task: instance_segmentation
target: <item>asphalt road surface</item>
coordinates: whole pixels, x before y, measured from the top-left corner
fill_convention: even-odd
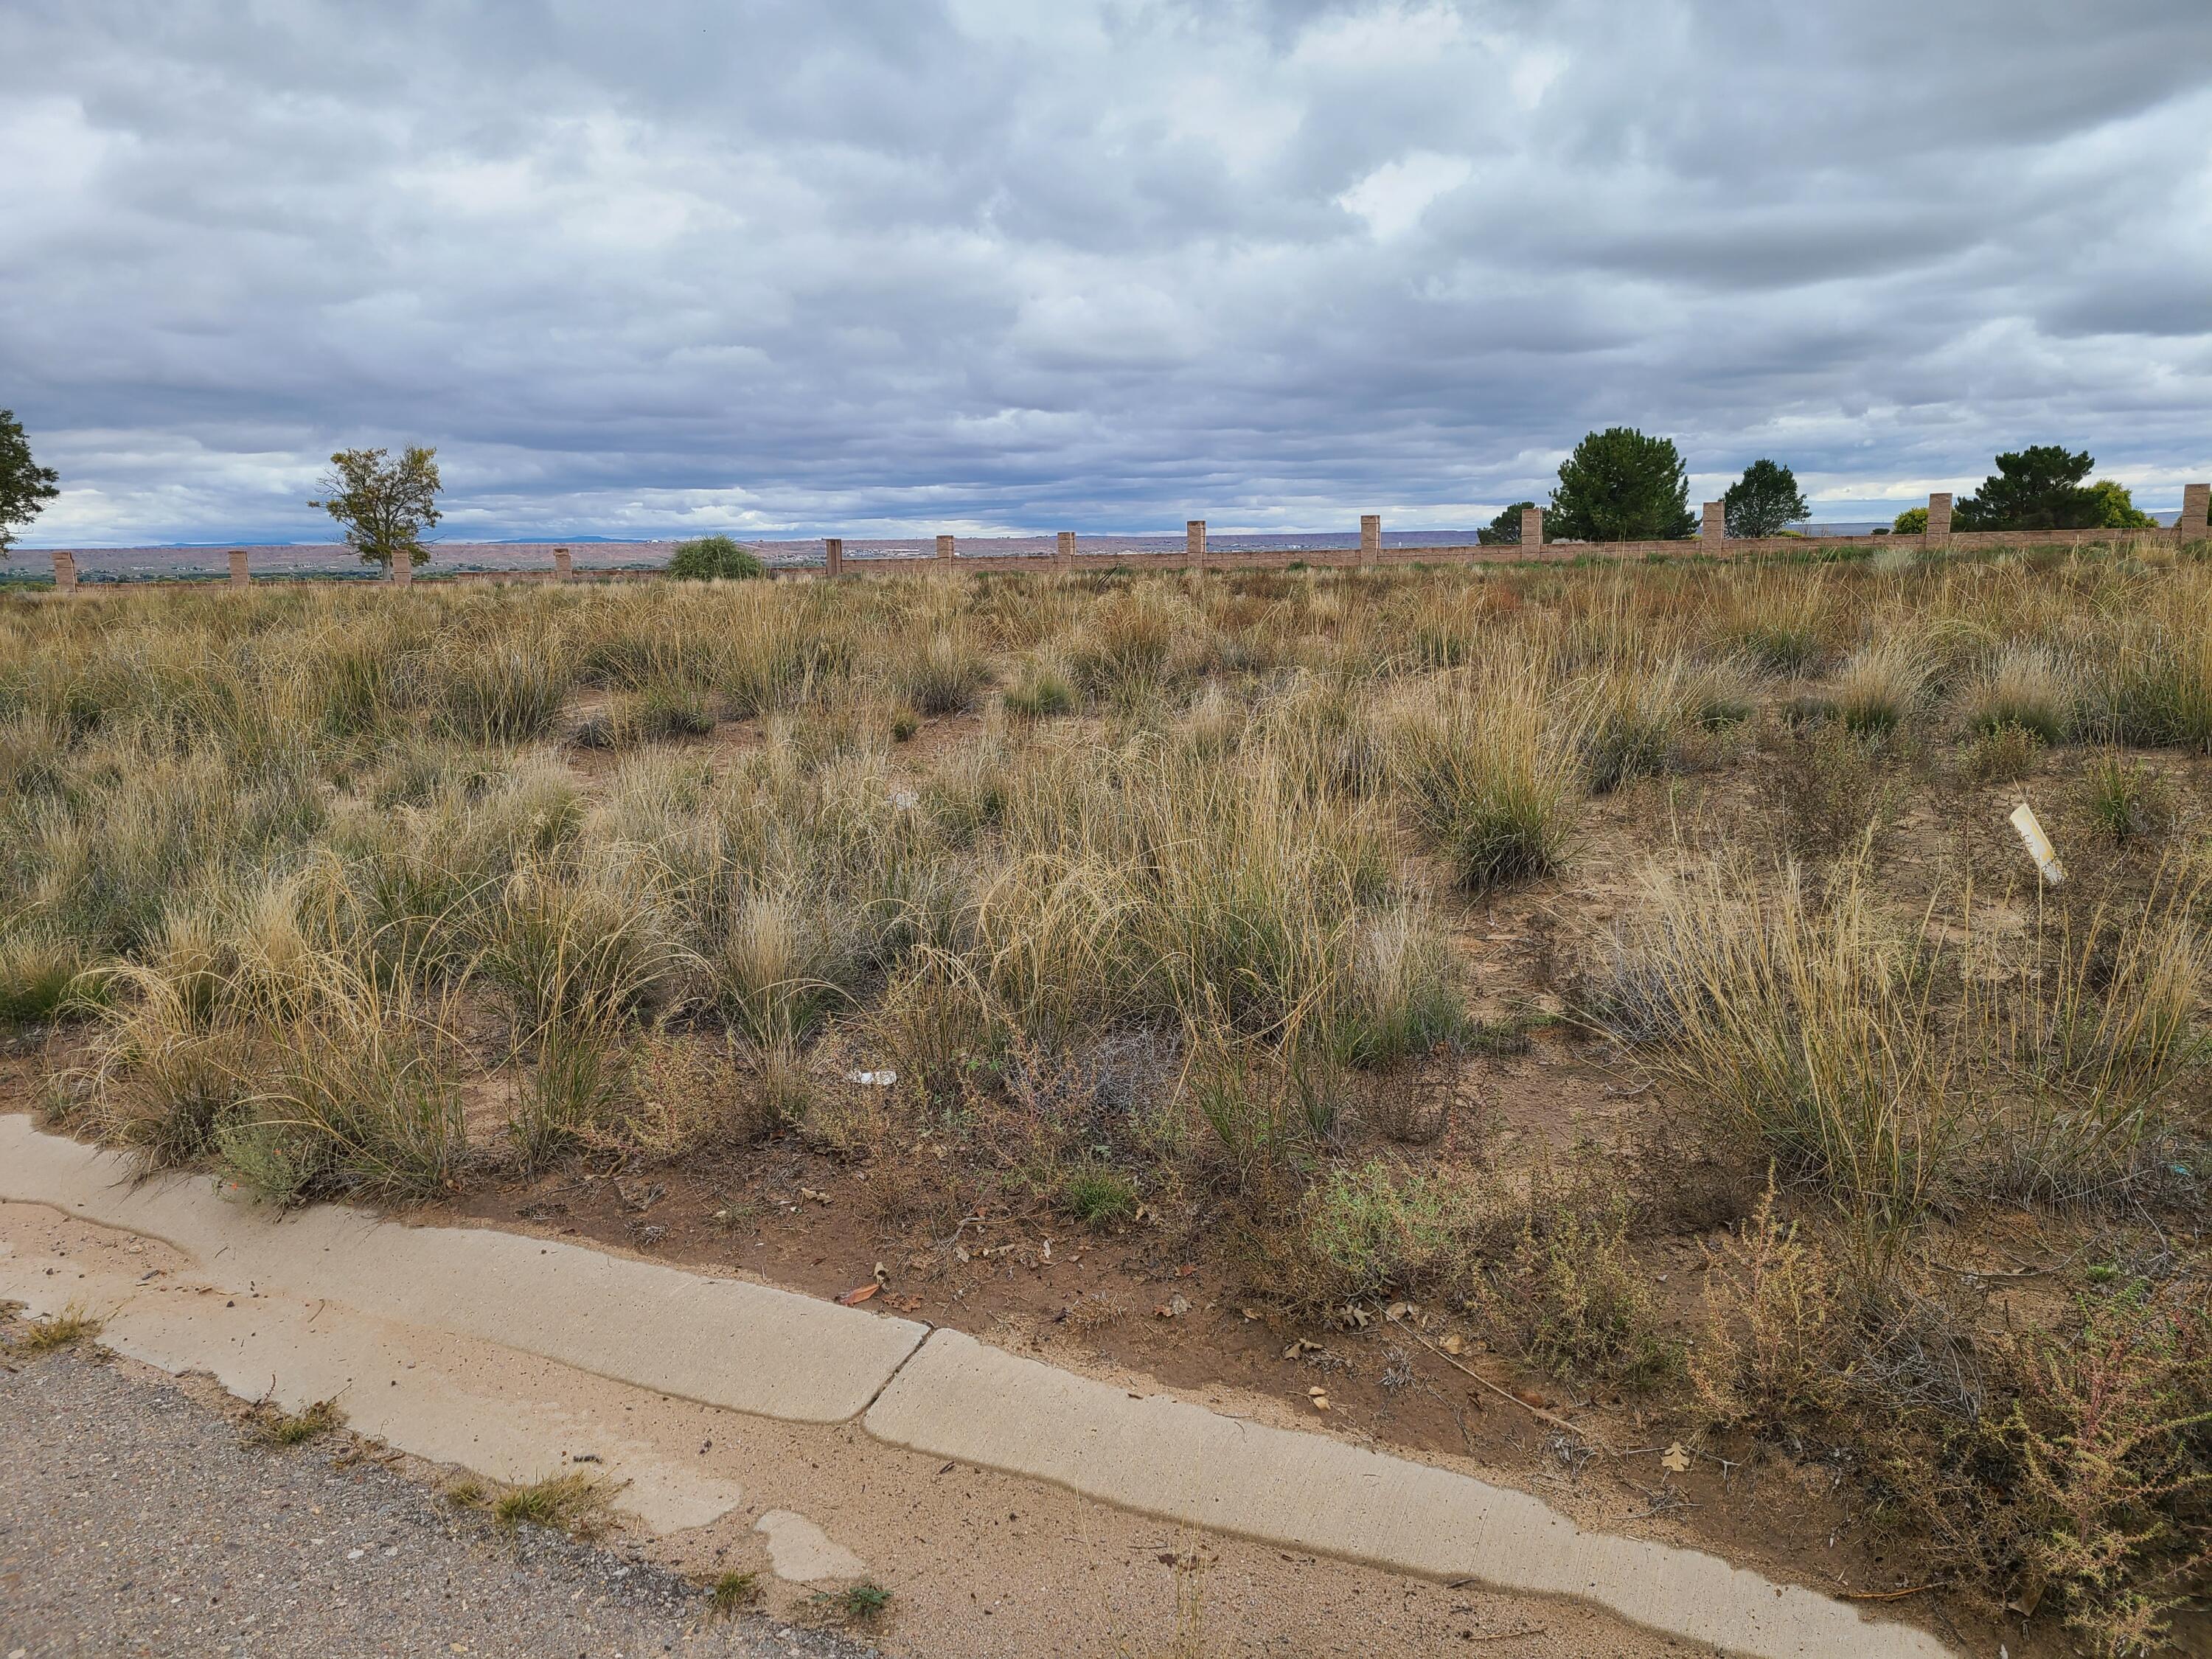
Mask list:
[[[611,1548],[581,1545],[532,1528],[509,1534],[443,1502],[428,1487],[370,1461],[339,1467],[343,1436],[285,1449],[249,1445],[218,1406],[167,1380],[81,1349],[32,1358],[0,1353],[0,1659],[109,1659],[109,1656],[231,1656],[233,1659],[447,1655],[638,1659],[664,1654],[776,1659],[854,1659],[874,1651],[841,1637],[754,1618],[717,1620],[699,1589]]]

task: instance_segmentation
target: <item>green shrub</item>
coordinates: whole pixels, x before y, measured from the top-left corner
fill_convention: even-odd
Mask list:
[[[1301,1213],[1299,1242],[1310,1264],[1304,1299],[1326,1305],[1415,1291],[1466,1265],[1495,1228],[1495,1212],[1462,1180],[1445,1170],[1425,1171],[1376,1157],[1357,1165],[1339,1165],[1308,1193]]]
[[[1565,1200],[1532,1212],[1511,1262],[1486,1297],[1531,1359],[1563,1379],[1586,1376],[1632,1387],[1647,1387],[1681,1374],[1685,1355],[1680,1344],[1662,1335],[1658,1327],[1658,1301],[1626,1249],[1629,1211],[1624,1200],[1591,1210]]]
[[[758,556],[728,536],[717,534],[678,543],[665,568],[670,577],[686,580],[744,580],[763,577],[767,568]]]
[[[1966,748],[1962,763],[1962,773],[1972,781],[2019,783],[2031,776],[2045,756],[2045,740],[2035,732],[2020,725],[2008,723],[1978,732]]]

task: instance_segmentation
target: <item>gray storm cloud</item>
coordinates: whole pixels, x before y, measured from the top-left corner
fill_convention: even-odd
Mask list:
[[[1820,503],[1899,497],[1978,479],[1995,449],[2046,440],[2087,448],[2153,507],[2212,471],[2212,10],[2200,0],[1818,0],[1683,4],[1021,3],[1019,0],[341,5],[15,0],[0,10],[0,388],[66,484],[34,539],[53,544],[325,534],[305,501],[323,457],[338,444],[434,442],[446,467],[451,535],[1160,527],[1198,513],[1223,526],[1336,527],[1378,507],[1399,525],[1465,523],[1547,485],[1560,455],[1589,426],[1625,422],[1677,437],[1703,489],[1762,453],[1792,462]]]

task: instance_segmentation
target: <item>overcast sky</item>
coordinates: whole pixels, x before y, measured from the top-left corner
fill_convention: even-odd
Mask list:
[[[6,0],[0,3],[0,393],[64,483],[29,545],[329,536],[305,500],[333,447],[434,444],[450,496],[445,537],[1170,528],[1345,528],[1375,509],[1395,528],[1468,524],[1550,485],[1560,457],[1588,428],[1627,422],[1678,440],[1702,500],[1758,455],[1792,464],[1824,518],[1978,482],[1994,451],[2041,441],[2087,448],[2152,508],[2212,473],[2212,0],[1468,0],[1462,4],[1137,0],[510,0],[323,4],[297,0]]]

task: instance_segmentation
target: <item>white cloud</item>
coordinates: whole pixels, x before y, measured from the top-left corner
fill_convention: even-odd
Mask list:
[[[1710,0],[1695,7],[1384,0],[847,0],[680,1],[626,14],[589,6],[378,10],[317,0],[248,11],[214,0],[129,9],[12,0],[0,27],[0,391],[65,485],[37,532],[42,542],[324,535],[307,483],[340,443],[434,442],[458,526],[477,533],[1019,526],[1350,526],[1361,510],[1439,526],[1543,491],[1559,456],[1588,428],[1623,422],[1675,436],[1703,485],[1768,453],[1824,499],[1878,499],[1979,478],[1995,450],[2047,440],[2086,447],[2159,507],[2212,468],[2201,411],[2212,403],[2212,217],[2202,134],[2212,116],[2212,11],[2199,0],[2017,0],[2028,19],[1978,38],[1976,76],[1918,48],[1927,9],[1907,0]]]
[[[1419,150],[1379,167],[1336,199],[1339,204],[1365,219],[1375,236],[1386,240],[1401,235],[1413,227],[1432,203],[1466,182],[1474,171],[1468,158]]]

